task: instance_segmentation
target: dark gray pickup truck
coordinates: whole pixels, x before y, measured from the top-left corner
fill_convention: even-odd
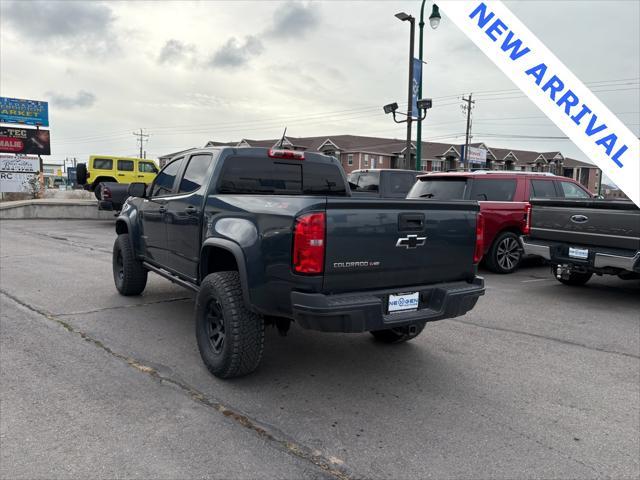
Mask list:
[[[389,343],[402,342],[418,336],[427,322],[459,316],[472,309],[484,291],[483,279],[477,276],[477,264],[482,254],[482,223],[477,202],[463,201],[444,202],[397,199],[388,200],[352,198],[343,169],[335,158],[313,153],[255,148],[216,148],[193,151],[168,163],[148,189],[136,182],[129,187],[130,196],[116,221],[117,238],[113,250],[113,273],[117,290],[124,295],[138,295],[144,290],[149,270],[196,292],[196,338],[203,361],[213,374],[224,379],[249,373],[257,367],[262,355],[265,325],[274,325],[284,334],[293,320],[304,328],[330,332],[371,332],[377,340]]]
[[[569,200],[533,199],[529,221],[529,234],[521,239],[526,254],[539,255],[551,263],[553,273],[560,282],[570,285],[583,285],[595,274],[599,275],[608,274],[616,275],[624,279],[640,279],[640,209],[630,201],[583,199]]]

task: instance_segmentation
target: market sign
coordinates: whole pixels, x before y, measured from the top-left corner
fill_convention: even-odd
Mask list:
[[[21,123],[29,125],[36,125],[45,127],[49,126],[48,111],[48,102],[29,100],[4,97],[0,97],[0,123]]]
[[[487,150],[480,148],[468,146],[467,159],[469,163],[474,164],[485,164],[487,156]]]
[[[42,130],[4,127],[0,127],[0,152],[4,153],[27,154],[50,155],[50,134],[49,130]]]
[[[34,173],[38,172],[40,161],[38,157],[34,157],[6,155],[0,155],[0,172],[11,172]]]

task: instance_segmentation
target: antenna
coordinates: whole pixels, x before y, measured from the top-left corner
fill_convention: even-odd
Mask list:
[[[278,144],[278,147],[276,148],[282,148],[282,147],[285,137],[287,129],[287,127],[285,126],[283,134]]]

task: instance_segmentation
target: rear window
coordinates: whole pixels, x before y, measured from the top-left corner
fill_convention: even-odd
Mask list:
[[[558,197],[553,180],[531,180],[531,187],[530,198],[554,198]]]
[[[379,192],[380,172],[361,172],[356,176],[352,177],[351,184],[351,190],[355,191],[364,192]]]
[[[301,161],[292,162],[272,160],[265,158],[230,157],[226,160],[218,189],[220,193],[249,194],[268,194],[299,195],[303,194],[312,195],[346,195],[345,183],[339,169],[333,164],[329,163],[325,164]]]
[[[461,200],[465,198],[465,192],[467,184],[466,178],[428,178],[419,179],[406,197],[411,198],[431,198],[439,200]]]
[[[113,160],[111,159],[95,158],[93,164],[93,169],[108,170],[112,170],[113,168]]]
[[[470,199],[478,201],[513,201],[516,188],[516,179],[474,179],[471,188]]]

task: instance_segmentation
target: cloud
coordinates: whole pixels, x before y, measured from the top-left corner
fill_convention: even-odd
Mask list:
[[[31,1],[19,1],[3,2],[2,15],[5,22],[12,27],[16,34],[28,40],[33,45],[37,45],[41,42],[47,42],[49,52],[56,48],[69,52],[97,55],[105,54],[117,49],[117,42],[113,30],[113,26],[115,19],[110,7],[100,2],[88,2],[72,1],[50,2],[38,0]]]
[[[249,62],[250,58],[261,54],[264,50],[262,42],[258,37],[252,36],[246,36],[242,44],[236,37],[232,37],[212,55],[209,61],[209,66],[214,67],[232,68],[242,66]]]
[[[92,106],[96,102],[96,97],[93,93],[81,90],[74,96],[70,96],[53,92],[48,92],[45,94],[49,99],[50,102],[56,107],[63,110],[68,110],[78,108],[87,108]]]
[[[320,13],[316,3],[287,2],[274,11],[273,18],[273,26],[266,31],[267,36],[275,38],[298,38],[316,29],[320,24]]]
[[[175,39],[169,39],[165,44],[161,50],[157,60],[157,64],[174,63],[172,64],[181,63],[190,63],[192,62],[196,52],[196,48],[194,45],[185,43]]]

